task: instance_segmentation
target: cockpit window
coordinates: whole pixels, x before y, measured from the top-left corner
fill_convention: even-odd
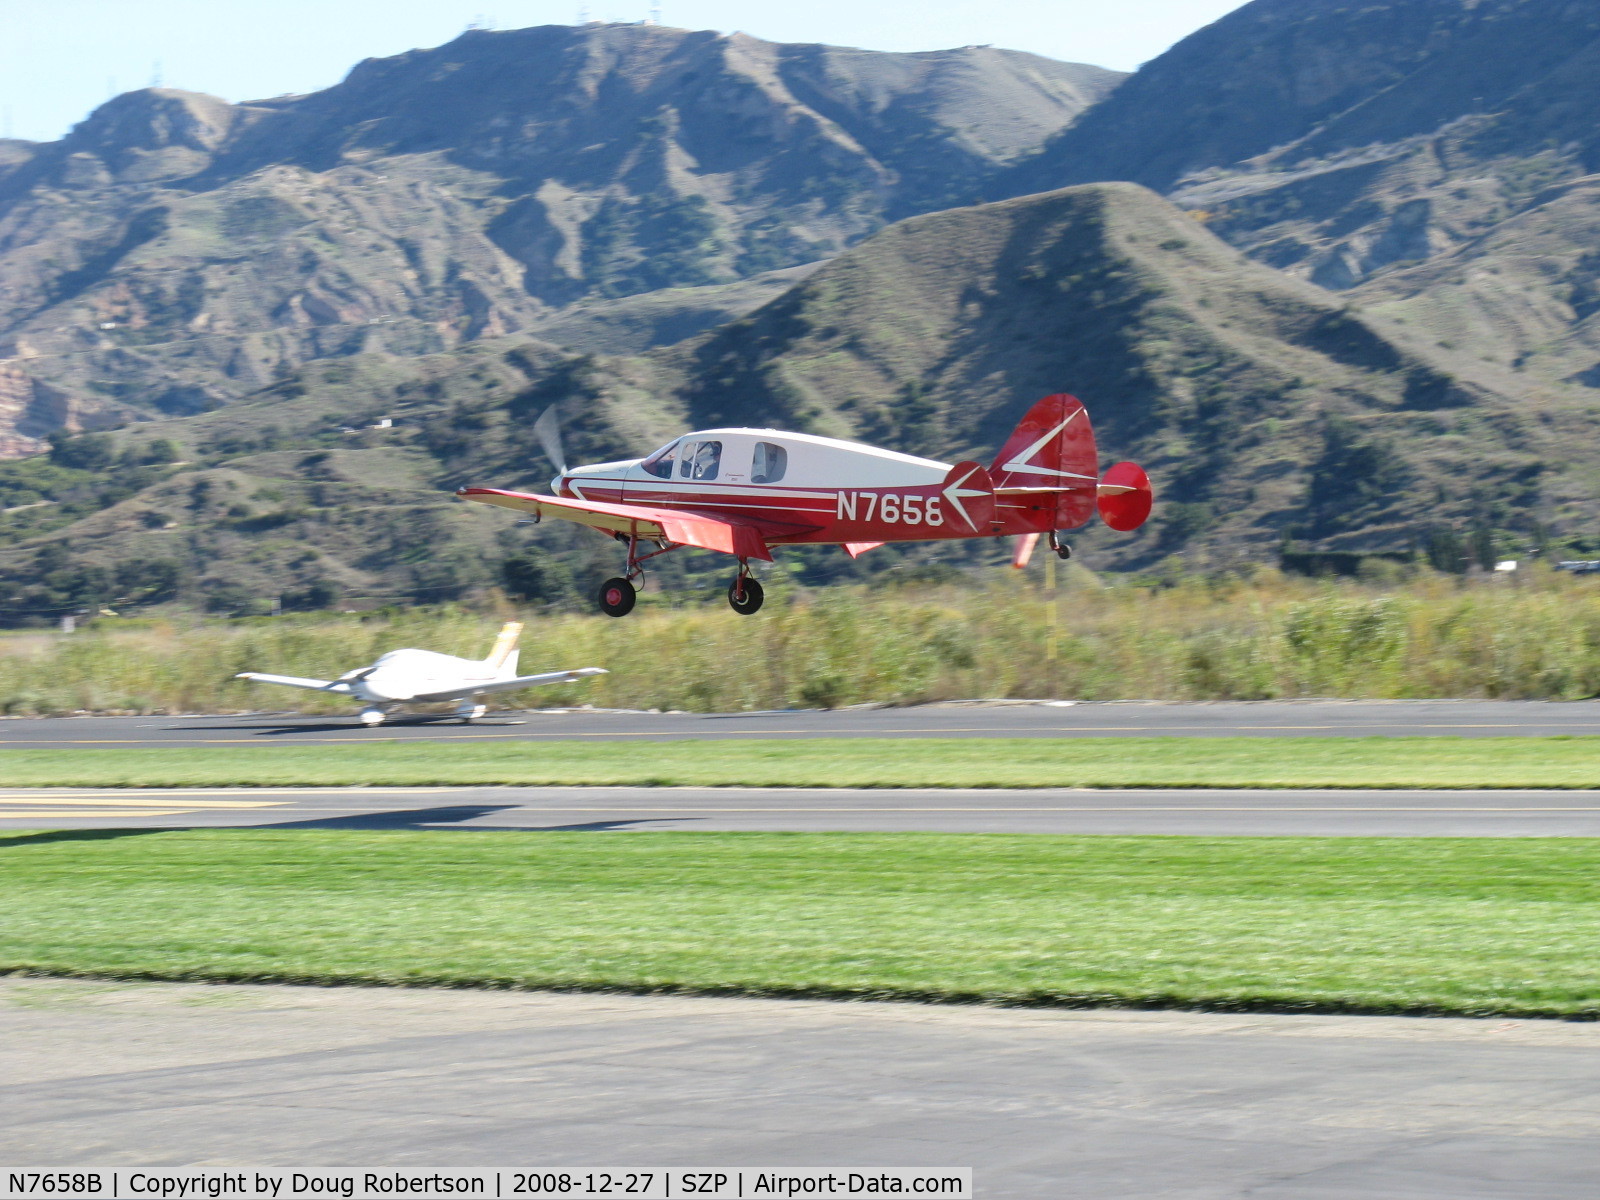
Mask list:
[[[680,478],[696,480],[713,480],[717,478],[723,444],[719,441],[701,441],[701,442],[685,444],[679,467]]]
[[[785,447],[769,442],[759,441],[755,443],[751,473],[751,482],[757,484],[768,484],[778,482],[784,477],[787,463],[787,453]]]
[[[650,475],[664,479],[671,479],[679,442],[675,441],[653,453],[641,462],[641,468]]]

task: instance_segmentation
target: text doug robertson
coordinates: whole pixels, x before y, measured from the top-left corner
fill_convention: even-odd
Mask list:
[[[252,1178],[244,1172],[188,1177],[176,1177],[135,1172],[128,1176],[127,1188],[130,1193],[180,1200],[203,1196],[214,1200],[228,1196],[272,1197],[278,1195],[285,1182],[284,1178],[257,1174]],[[398,1195],[417,1194],[487,1195],[483,1178],[469,1176],[455,1177],[436,1174],[420,1176],[366,1173],[360,1178],[362,1194],[383,1193]],[[354,1175],[315,1175],[294,1173],[287,1176],[288,1194],[299,1196],[331,1196],[352,1197],[358,1189]]]

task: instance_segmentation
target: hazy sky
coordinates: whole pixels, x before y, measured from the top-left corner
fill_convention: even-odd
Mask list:
[[[581,12],[596,20],[637,21],[651,15],[652,0],[0,0],[0,134],[36,140],[54,140],[111,95],[160,81],[169,86],[215,94],[234,101],[317,90],[335,83],[359,60],[447,42],[474,20],[502,29],[578,22]],[[806,0],[783,4],[701,0],[661,0],[661,23],[690,29],[742,30],[771,41],[825,42],[900,52],[988,44],[1130,71],[1187,34],[1240,6],[1243,0],[1026,0],[1007,5],[986,0]]]

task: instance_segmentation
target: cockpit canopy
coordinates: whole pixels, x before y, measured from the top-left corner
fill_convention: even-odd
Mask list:
[[[675,479],[682,481],[715,481],[723,470],[724,440],[700,435],[687,435],[667,444],[640,461],[640,469],[651,476],[664,480]],[[782,479],[787,469],[788,455],[786,448],[775,442],[759,440],[753,444],[748,482],[759,484],[775,483]],[[738,474],[742,478],[746,473],[739,469]]]

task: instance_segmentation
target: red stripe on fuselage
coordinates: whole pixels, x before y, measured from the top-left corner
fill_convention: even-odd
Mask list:
[[[840,493],[878,496],[873,508],[876,513],[884,495],[920,497],[924,501],[941,496],[941,485],[919,485],[895,488],[777,488],[785,495],[774,495],[760,485],[704,484],[675,481],[671,488],[644,487],[635,480],[577,478],[574,491],[585,499],[728,517],[734,520],[756,520],[769,513],[774,521],[819,525],[817,529],[765,538],[771,544],[830,544],[963,539],[1051,531],[1056,509],[1053,491],[1026,498],[996,497],[995,522],[973,532],[946,508],[942,526],[919,522],[839,519]],[[858,501],[858,513],[866,506]]]

